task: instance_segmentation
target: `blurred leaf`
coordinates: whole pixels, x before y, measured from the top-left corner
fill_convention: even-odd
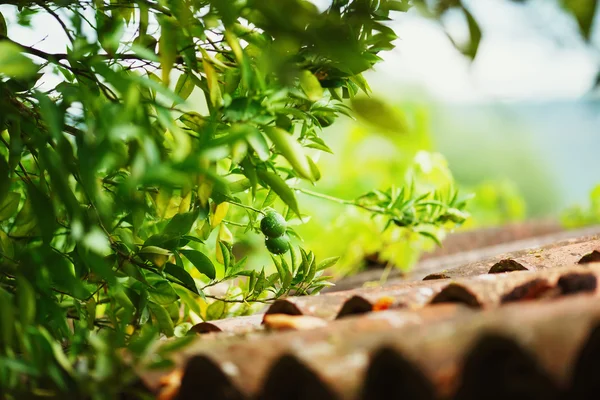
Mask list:
[[[319,81],[314,74],[307,70],[304,70],[300,75],[300,84],[305,93],[310,101],[314,102],[318,101],[322,98],[323,94],[323,89]]]
[[[257,173],[260,179],[264,181],[269,188],[279,196],[284,203],[286,203],[301,219],[301,216],[297,201],[294,193],[285,182],[278,175],[265,170],[258,169]]]
[[[11,235],[17,237],[23,237],[32,235],[37,226],[37,222],[34,214],[32,204],[28,197],[23,206],[17,215],[13,224]]]
[[[157,304],[162,305],[167,305],[171,304],[177,300],[178,296],[175,291],[171,285],[167,280],[155,278],[149,281],[152,286],[147,289],[151,299]]]
[[[597,0],[561,0],[562,6],[575,17],[582,35],[585,39],[589,41],[591,36],[594,19],[596,14],[597,4]]]
[[[225,202],[222,202],[215,207],[215,210],[211,218],[211,228],[215,229],[214,228],[220,225],[223,220],[227,214],[229,209],[229,203]]]
[[[337,257],[333,257],[325,259],[319,263],[316,269],[319,271],[324,270],[334,265],[339,261],[340,257],[339,256]]]
[[[213,302],[208,308],[206,312],[206,320],[209,321],[218,319],[222,318],[225,311],[226,306],[224,302],[220,301],[216,300],[218,301]]]
[[[2,260],[2,256],[8,257],[9,259],[13,259],[14,255],[14,249],[13,242],[1,229],[0,232],[0,261]]]
[[[195,87],[195,83],[190,77],[191,72],[183,74],[179,77],[174,91],[177,96],[181,97],[184,101],[190,96],[193,91]]]
[[[19,309],[19,314],[22,325],[26,326],[34,324],[36,313],[36,297],[34,289],[28,281],[24,277],[20,277],[17,283],[17,298]]]
[[[470,38],[470,42],[464,53],[471,58],[475,58],[478,50],[482,35],[481,31],[477,22],[470,12],[463,5],[462,9],[467,20],[469,30]]]
[[[160,328],[161,332],[165,334],[168,338],[174,336],[174,327],[173,322],[167,310],[162,306],[151,302],[147,305],[150,311],[156,320]]]
[[[0,37],[5,36],[7,36],[8,32],[6,20],[4,16],[0,12]]]
[[[20,194],[16,192],[8,192],[4,197],[0,197],[2,200],[0,203],[0,222],[10,218],[15,214],[18,208],[20,200]]]
[[[314,179],[314,181],[319,181],[321,178],[321,173],[316,163],[308,156],[307,155],[307,160],[309,163],[311,171],[311,174]]]
[[[362,97],[364,98],[356,98],[352,99],[352,106],[355,113],[362,119],[383,132],[394,134],[406,134],[408,131],[408,127],[404,118],[400,112],[391,108],[383,101],[376,99]]]
[[[172,218],[164,229],[163,234],[170,236],[180,237],[186,234],[191,231],[193,225],[199,216],[199,210],[195,211],[177,214]]]
[[[177,35],[178,29],[174,20],[169,17],[163,16],[159,19],[161,30],[161,35],[159,41],[159,51],[162,74],[162,80],[167,88],[170,83],[170,74],[177,56]]]
[[[10,186],[10,178],[9,176],[11,171],[7,162],[2,155],[0,157],[0,214],[3,207],[7,202],[8,198],[8,193]]]
[[[12,295],[1,287],[0,288],[0,348],[7,349],[11,348],[14,334],[15,323],[15,309],[13,308]]]
[[[210,64],[208,53],[200,47],[203,56],[202,61],[206,77],[209,90],[209,95],[210,101],[213,107],[220,107],[222,104],[222,100],[220,86],[217,74],[211,63]]]
[[[23,54],[18,46],[10,42],[4,41],[0,41],[0,75],[3,74],[10,77],[17,78],[28,78],[34,76],[37,72],[38,68],[33,62],[33,61]]]
[[[299,175],[304,178],[310,180],[314,180],[309,162],[307,160],[301,145],[287,132],[278,127],[266,127],[265,132],[281,153],[288,161]]]
[[[439,238],[434,234],[430,232],[424,231],[417,231],[419,234],[433,241],[440,247],[442,247],[442,244]]]
[[[142,247],[139,251],[139,254],[154,254],[166,256],[170,256],[172,253],[168,250],[155,246],[144,246],[146,247]]]
[[[267,161],[270,157],[271,153],[267,142],[260,131],[257,129],[249,126],[246,128],[251,130],[246,138],[249,144],[256,153],[261,161]]]

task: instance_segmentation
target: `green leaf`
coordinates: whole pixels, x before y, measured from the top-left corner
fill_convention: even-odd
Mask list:
[[[8,193],[10,186],[10,169],[8,164],[4,157],[0,155],[0,200],[3,205],[6,201],[6,197]],[[0,205],[0,214],[2,207]]]
[[[247,97],[235,98],[228,107],[224,111],[225,117],[230,121],[235,122],[246,121],[251,120],[259,115],[263,111],[263,107],[259,101]]]
[[[196,299],[190,292],[190,291],[180,286],[176,286],[175,289],[177,293],[180,297],[183,303],[188,306],[190,310],[199,316],[202,316],[202,311]],[[201,290],[199,293],[200,297],[205,301],[206,301],[204,294]]]
[[[2,256],[5,256],[11,259],[14,257],[14,248],[12,239],[9,238],[4,231],[0,230],[0,261],[2,260]]]
[[[121,267],[122,271],[126,273],[129,277],[131,277],[147,285],[149,285],[149,284],[144,275],[139,267],[132,263],[128,261],[124,261]]]
[[[337,257],[333,257],[325,259],[320,262],[317,267],[317,271],[320,271],[330,267],[334,265],[339,261],[340,257],[338,255]]]
[[[162,16],[158,19],[161,27],[161,35],[159,41],[159,56],[161,64],[162,80],[167,88],[170,83],[170,74],[177,56],[177,34],[179,30],[175,19],[171,17]]]
[[[183,254],[194,266],[198,271],[206,276],[211,279],[215,279],[216,275],[216,271],[214,266],[211,260],[204,254],[196,250],[180,250],[181,254]]]
[[[37,73],[38,69],[34,62],[22,53],[21,49],[15,44],[5,41],[0,41],[0,75],[4,74],[4,75],[15,78],[28,78],[33,76]]]
[[[271,154],[268,143],[260,131],[253,127],[249,128],[253,130],[247,136],[246,138],[250,147],[254,150],[261,161],[265,161],[270,158]]]
[[[300,212],[296,197],[293,191],[289,187],[283,179],[278,175],[269,171],[258,169],[257,173],[260,179],[267,185],[266,187],[274,191],[281,199],[285,203],[294,211],[299,218],[302,218]]]
[[[319,81],[314,74],[307,70],[303,70],[300,75],[300,85],[310,101],[315,102],[320,100],[323,96],[323,89]]]
[[[11,348],[14,333],[15,321],[15,309],[13,306],[12,295],[1,287],[0,288],[0,348]]]
[[[442,244],[439,238],[434,234],[430,232],[426,231],[417,231],[417,233],[432,240],[433,241],[440,247],[442,247]]]
[[[172,218],[164,229],[163,234],[176,237],[180,237],[190,232],[194,223],[199,217],[199,209],[189,212],[177,214]]]
[[[162,305],[168,305],[173,303],[178,300],[179,297],[171,285],[167,280],[160,278],[147,278],[151,285],[148,289],[149,294],[151,299],[156,303]]]
[[[230,265],[231,257],[231,250],[223,241],[219,240],[217,242],[219,246],[223,256],[223,261],[224,269],[225,273],[226,273]]]
[[[54,207],[50,198],[36,186],[30,183],[27,188],[28,190],[28,198],[31,202],[42,237],[45,243],[49,243],[53,237],[54,231],[57,225],[55,216]]]
[[[196,132],[201,132],[203,128],[206,124],[206,118],[196,112],[188,112],[183,114],[179,119],[185,126],[192,130]]]
[[[245,178],[243,178],[228,185],[232,194],[234,194],[242,192],[251,188],[252,188],[252,183],[249,179]]]
[[[187,73],[183,74],[179,77],[175,88],[174,93],[180,97],[185,101],[190,96],[193,91],[195,87],[195,83],[193,79],[189,76],[192,72]]]
[[[216,300],[207,308],[206,315],[206,320],[208,321],[213,320],[217,320],[223,317],[224,312],[225,314],[226,305],[224,302]]]
[[[10,218],[15,214],[18,208],[20,200],[20,194],[16,192],[8,192],[4,197],[0,205],[0,222]]]
[[[36,297],[34,289],[28,281],[21,275],[17,280],[17,298],[19,310],[19,314],[22,325],[25,326],[31,325],[35,322],[36,310]]]
[[[40,111],[50,131],[54,138],[59,139],[62,135],[64,116],[58,106],[49,97],[45,95],[40,94],[37,96],[39,103],[40,107]]]
[[[141,328],[131,339],[127,348],[136,355],[140,356],[144,354],[158,338],[158,329],[150,324],[144,324]]]
[[[298,174],[302,177],[311,181],[314,181],[310,165],[299,142],[292,137],[287,131],[277,127],[265,127],[265,132],[270,139],[275,145],[279,152],[283,155]]]
[[[0,37],[9,35],[8,34],[8,30],[6,21],[4,16],[0,12]]]
[[[365,94],[369,94],[371,91],[370,87],[369,87],[368,83],[362,74],[361,74],[353,76],[349,79],[358,86]]]
[[[366,122],[386,133],[397,134],[406,134],[408,131],[408,127],[403,115],[397,110],[391,108],[384,102],[378,99],[361,97],[352,99],[352,106],[355,113]]]
[[[409,10],[411,6],[408,0],[389,0],[385,5],[385,7],[389,10],[396,11],[405,12]]]
[[[148,305],[149,310],[156,320],[160,328],[161,332],[165,334],[168,337],[172,337],[174,334],[174,327],[173,322],[167,310],[161,305],[150,302]]]
[[[140,249],[138,253],[141,254],[153,254],[166,256],[170,256],[172,253],[168,250],[155,246],[145,246]]]
[[[277,199],[277,194],[273,189],[269,189],[268,193],[263,202],[261,208],[265,209],[263,208],[269,207],[274,204],[274,203]]]
[[[471,58],[475,58],[478,50],[482,35],[481,31],[477,22],[469,11],[463,6],[463,12],[467,20],[470,36],[470,41],[469,46],[465,49],[464,53]],[[592,1],[596,4],[596,0]]]
[[[171,90],[160,83],[160,81],[157,81],[154,74],[153,74],[146,78],[140,76],[134,75],[130,76],[131,81],[147,88],[155,91],[166,97],[166,98],[174,103],[178,104],[185,101],[178,96],[174,94]]]
[[[272,255],[271,256],[271,257],[276,268],[276,269],[282,283],[287,273],[288,272],[284,269],[282,264],[280,260],[276,257]]]
[[[219,78],[216,71],[209,60],[210,58],[207,52],[200,46],[200,50],[202,54],[202,61],[209,91],[209,98],[212,106],[217,108],[221,106],[223,102],[221,91],[220,87]]]
[[[313,177],[315,182],[320,180],[321,178],[321,173],[317,165],[312,159],[311,157],[307,156],[307,160],[309,163],[311,171]]]
[[[591,36],[594,19],[597,7],[597,0],[561,0],[562,7],[572,14],[575,18],[579,26],[582,36],[589,41]]]
[[[196,284],[192,276],[183,268],[171,263],[167,263],[164,272],[176,279],[182,284],[182,286],[196,294],[199,294]]]

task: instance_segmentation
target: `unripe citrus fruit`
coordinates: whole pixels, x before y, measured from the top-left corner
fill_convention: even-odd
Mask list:
[[[289,250],[289,246],[290,242],[289,238],[286,234],[278,237],[266,237],[265,244],[268,250],[273,254],[279,255],[284,254]]]
[[[266,236],[272,238],[280,237],[285,233],[287,226],[286,222],[282,215],[273,210],[268,210],[266,214],[261,221],[260,226],[262,233]]]

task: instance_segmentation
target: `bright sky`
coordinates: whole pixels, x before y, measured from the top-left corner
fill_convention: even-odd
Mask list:
[[[427,93],[442,101],[459,102],[498,100],[541,100],[578,98],[586,93],[595,79],[599,66],[599,56],[584,45],[579,38],[576,24],[557,7],[555,1],[544,0],[532,1],[526,6],[503,0],[473,0],[465,2],[480,23],[483,33],[478,55],[473,65],[454,48],[438,25],[417,15],[414,11],[405,14],[395,13],[395,20],[392,24],[400,38],[394,51],[384,54],[385,62],[377,66],[377,72],[371,75],[373,89],[397,92],[398,86],[390,82],[411,86],[415,90],[425,89]],[[446,23],[450,31],[458,36],[467,34],[466,25],[461,18],[452,18]],[[314,0],[321,5],[326,4],[329,0]]]
[[[370,77],[374,89],[394,93],[408,93],[423,92],[441,101],[460,102],[499,100],[517,101],[528,100],[575,99],[585,94],[594,80],[599,66],[599,55],[583,45],[578,38],[576,23],[559,11],[555,1],[543,0],[533,0],[526,6],[505,0],[471,0],[466,2],[482,27],[483,37],[477,58],[472,65],[454,49],[438,25],[419,16],[413,11],[406,14],[395,13],[396,19],[392,24],[400,37],[395,50],[384,55],[385,60]],[[9,25],[9,34],[23,44],[36,45],[47,51],[64,51],[64,35],[53,19],[47,16],[39,16],[34,19],[33,32],[19,27],[13,23]],[[451,17],[446,22],[449,29],[459,37],[467,31],[463,20]],[[326,6],[331,0],[312,0],[320,6]],[[0,6],[0,11],[7,12],[9,6]],[[14,14],[7,13],[8,20],[14,20]]]

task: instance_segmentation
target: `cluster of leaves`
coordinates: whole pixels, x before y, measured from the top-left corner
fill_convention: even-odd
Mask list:
[[[396,36],[384,23],[392,11],[406,11],[407,1],[335,0],[324,13],[305,0],[249,0],[245,1],[195,0],[95,2],[1,1],[0,5],[13,5],[20,25],[27,26],[40,14],[54,19],[68,40],[65,53],[49,53],[12,38],[4,17],[0,17],[0,357],[0,389],[4,398],[18,398],[24,391],[32,395],[113,398],[133,376],[119,361],[117,349],[126,348],[135,361],[159,335],[182,336],[195,318],[220,319],[237,306],[240,313],[248,311],[250,303],[268,301],[282,295],[316,293],[328,284],[324,272],[336,259],[317,261],[310,251],[294,247],[286,257],[273,257],[273,270],[251,268],[235,253],[233,227],[258,232],[258,220],[267,206],[279,207],[286,219],[302,218],[294,186],[301,180],[316,182],[321,171],[306,151],[330,151],[319,133],[349,109],[342,100],[370,90],[361,74],[380,60],[378,52],[391,49]],[[394,191],[389,212],[400,218],[426,199],[411,200],[407,191],[400,204]],[[230,206],[246,211],[238,221],[226,220]],[[237,282],[221,294],[215,288],[227,281]],[[195,95],[206,103],[191,109]],[[54,88],[43,87],[51,78],[59,82]]]
[[[411,184],[400,188],[392,187],[385,191],[373,190],[350,201],[335,199],[344,204],[361,208],[369,212],[372,217],[383,217],[385,221],[384,230],[388,229],[392,226],[405,228],[431,239],[441,245],[440,239],[432,233],[430,228],[436,228],[448,223],[455,227],[462,224],[468,219],[469,215],[465,210],[469,198],[459,200],[458,191],[451,188],[447,188],[418,194],[413,180]],[[319,197],[328,198],[328,196],[301,189],[303,193]]]
[[[600,223],[600,185],[597,185],[590,193],[590,201],[589,206],[585,207],[578,205],[570,207],[563,212],[561,216],[561,221],[564,226],[568,228],[576,228],[598,224]]]

